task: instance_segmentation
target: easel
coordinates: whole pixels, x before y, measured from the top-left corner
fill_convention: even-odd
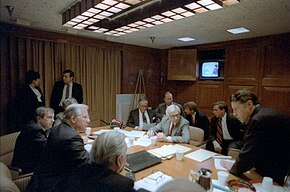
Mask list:
[[[144,97],[145,95],[146,97],[146,91],[144,79],[144,74],[143,76],[144,72],[143,69],[139,69],[136,85],[133,97],[132,98],[130,109],[130,111],[138,107],[138,101],[139,99]]]

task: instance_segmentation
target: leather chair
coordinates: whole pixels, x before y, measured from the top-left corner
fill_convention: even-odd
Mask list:
[[[201,129],[196,127],[190,126],[189,125],[190,139],[189,144],[196,146],[198,146],[198,147],[204,144],[204,140],[203,142],[204,136],[204,131]]]
[[[15,146],[16,140],[20,132],[13,132],[15,133],[8,134],[0,137],[0,162],[4,163],[11,171],[12,177],[20,176],[18,175],[21,174],[21,169],[13,167],[11,165],[12,160]]]
[[[0,192],[19,192],[24,191],[30,180],[32,175],[32,173],[19,176],[20,177],[13,178],[9,169],[4,163],[0,162]]]

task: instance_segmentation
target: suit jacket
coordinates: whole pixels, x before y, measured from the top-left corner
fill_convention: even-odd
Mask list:
[[[166,109],[167,107],[165,103],[161,103],[155,110],[156,114],[157,117],[161,120],[166,113]],[[173,102],[172,104],[176,105],[180,108],[181,112],[181,116],[182,115],[184,114],[182,105],[181,105],[177,103]]]
[[[127,122],[127,126],[134,128],[135,127],[139,125],[139,110],[138,108],[136,109],[131,111],[129,115],[128,121]],[[152,110],[148,109],[147,111],[149,118],[150,122],[147,124],[152,123],[156,122],[156,114],[154,110]]]
[[[16,104],[17,111],[18,123],[19,129],[25,125],[34,118],[34,115],[35,111],[38,107],[45,106],[43,95],[43,94],[40,88],[39,87],[35,87],[41,94],[41,102],[38,101],[37,97],[33,91],[28,84],[24,84],[26,85],[20,87],[17,91],[16,100],[17,106]]]
[[[131,192],[135,191],[133,187],[135,183],[130,179],[121,175],[114,171],[102,165],[92,164],[87,164],[73,172],[68,180],[67,187],[65,187],[64,192],[101,192]]]
[[[54,85],[51,96],[50,103],[51,109],[52,107],[55,111],[55,115],[56,114],[63,111],[64,110],[63,108],[59,106],[59,104],[62,98],[63,93],[63,89],[65,85],[65,83],[61,80],[62,81],[57,81]],[[83,103],[83,90],[81,85],[77,83],[73,82],[72,89],[72,97],[74,97],[77,101],[79,104]]]
[[[243,126],[241,122],[236,118],[232,115],[231,114],[227,114],[226,119],[227,128],[230,135],[233,139],[233,141],[241,140],[243,137]],[[212,142],[217,139],[217,130],[218,120],[220,120],[216,117],[212,117],[211,120],[209,134],[209,141]]]
[[[32,180],[27,187],[27,191],[40,191],[44,192],[53,191],[61,191],[62,185],[66,180],[69,176],[72,170],[85,164],[88,163],[89,157],[88,152],[84,149],[84,145],[83,140],[76,130],[71,127],[65,123],[64,123],[52,128],[46,143],[44,147],[40,164],[37,167],[33,175]]]
[[[171,136],[174,143],[175,142],[188,143],[190,138],[189,129],[189,123],[184,117],[180,116],[180,120],[175,126],[173,129]],[[162,121],[155,126],[149,129],[155,132],[157,132],[161,131],[167,136],[169,136],[169,130],[171,125],[171,121],[169,117],[166,116],[162,118]]]
[[[17,138],[15,145],[15,147],[12,162],[12,166],[15,167],[21,168],[24,173],[29,173],[34,171],[40,158],[43,147],[47,139],[47,137],[44,128],[43,128],[37,123],[33,120],[27,124],[27,126],[21,132]]]
[[[204,131],[204,140],[207,140],[209,135],[209,124],[210,124],[207,116],[200,111],[196,111],[195,120],[194,124],[193,124],[191,115],[186,115],[185,117],[189,122],[190,124],[188,125],[200,128]]]
[[[289,153],[290,149],[290,121],[289,117],[284,116],[275,110],[264,108],[257,106],[252,114],[248,123],[244,139],[244,145],[242,149],[237,158],[236,162],[231,169],[230,172],[236,175],[239,175],[255,167],[257,172],[264,176],[272,177],[274,181],[281,185],[283,184],[284,177],[290,169],[290,157]]]

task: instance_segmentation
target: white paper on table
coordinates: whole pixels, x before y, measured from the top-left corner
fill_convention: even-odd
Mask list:
[[[93,134],[99,135],[105,132],[109,132],[114,130],[102,129],[101,130],[93,132]]]
[[[83,146],[85,147],[84,148],[89,152],[91,151],[92,145],[93,144],[87,144]]]
[[[199,150],[193,152],[186,155],[184,156],[186,157],[196,161],[201,162],[206,160],[210,158],[216,154],[215,152],[208,151],[203,149],[199,149]]]
[[[211,183],[212,181],[213,191],[214,192],[221,192],[219,191],[226,192],[235,192],[231,190],[228,186],[224,186],[220,184],[218,180],[214,179],[212,179]]]
[[[187,147],[177,144],[176,143],[173,147],[177,150],[179,150],[183,152],[184,153],[185,153],[191,150],[191,148]]]
[[[223,167],[220,163],[222,160],[227,162],[234,163],[235,161],[235,160],[221,159],[214,159],[214,164],[216,169],[219,170],[227,170],[227,169]]]
[[[172,177],[165,174],[159,171],[158,171],[134,183],[134,189],[137,190],[142,188],[152,192],[155,192],[159,187],[168,182],[174,179]],[[159,178],[162,180],[158,181],[158,179]],[[148,179],[149,176],[152,179]],[[162,176],[161,178],[159,177]]]
[[[143,137],[146,132],[144,131],[133,131],[135,130],[131,131],[127,133],[126,134],[127,137],[134,137],[138,138]]]
[[[191,150],[191,148],[176,144],[177,145],[164,145],[161,147],[150,150],[148,150],[148,152],[158,157],[162,158],[170,156],[175,154],[177,150],[179,150],[183,152],[184,153],[185,153]]]
[[[141,137],[135,141],[134,140],[134,145],[137,145],[147,147],[151,145],[151,141],[149,137],[147,135],[143,135],[145,136]]]

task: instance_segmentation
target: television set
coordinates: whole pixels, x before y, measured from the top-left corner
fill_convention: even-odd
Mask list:
[[[200,78],[203,79],[215,79],[219,80],[224,79],[223,70],[224,72],[224,62],[221,60],[205,60],[200,62]]]

